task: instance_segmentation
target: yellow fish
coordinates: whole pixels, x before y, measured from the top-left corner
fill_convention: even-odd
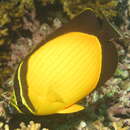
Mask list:
[[[93,91],[97,85],[100,85],[106,81],[113,73],[116,67],[117,63],[117,57],[116,50],[113,45],[106,44],[111,37],[112,39],[111,33],[116,36],[116,34],[112,29],[110,34],[106,36],[102,29],[100,29],[100,22],[97,26],[98,21],[92,21],[97,19],[96,15],[91,11],[87,11],[71,21],[71,24],[66,25],[52,34],[46,44],[40,46],[22,61],[18,67],[15,77],[14,84],[14,92],[13,97],[11,103],[19,112],[24,113],[30,113],[36,115],[48,115],[58,113],[71,113],[79,111],[84,109],[84,107],[77,104],[75,104]],[[83,22],[87,21],[83,28],[82,20]],[[114,52],[107,52],[112,50]],[[66,28],[63,33],[63,29]],[[91,23],[92,27],[89,26]],[[79,27],[81,23],[81,28]],[[107,76],[103,73],[105,72]],[[72,27],[69,26],[72,25]]]

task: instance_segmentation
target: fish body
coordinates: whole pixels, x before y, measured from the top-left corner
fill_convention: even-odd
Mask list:
[[[71,113],[79,111],[84,109],[84,107],[77,104],[76,103],[92,92],[95,88],[104,84],[114,73],[118,63],[118,58],[117,51],[111,40],[120,37],[118,34],[110,25],[105,19],[101,19],[91,10],[86,10],[67,24],[57,30],[46,39],[46,43],[40,45],[29,54],[19,65],[15,75],[14,82],[14,89],[11,104],[16,108],[18,112],[27,114],[42,115],[47,115],[59,113]]]
[[[20,65],[18,69],[18,84],[21,85],[21,90],[24,94],[24,87],[26,87],[28,92],[28,99],[31,103],[33,107],[33,113],[37,115],[47,115],[57,113],[69,113],[78,111],[83,109],[84,107],[74,104],[83,98],[91,92],[96,86],[100,77],[102,60],[102,52],[101,45],[97,37],[95,36],[79,32],[72,32],[60,36],[48,42],[42,46],[29,56],[24,64],[24,60]],[[25,96],[21,94],[27,105],[28,103]],[[25,65],[26,64],[27,69],[26,74],[24,71]],[[25,77],[20,78],[23,72]],[[27,82],[24,85],[23,80]],[[21,102],[24,104],[24,101]]]

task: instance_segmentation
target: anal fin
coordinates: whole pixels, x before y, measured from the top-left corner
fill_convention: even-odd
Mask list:
[[[85,108],[82,106],[77,104],[73,104],[73,105],[63,110],[56,112],[60,114],[70,113],[77,112],[83,110]]]

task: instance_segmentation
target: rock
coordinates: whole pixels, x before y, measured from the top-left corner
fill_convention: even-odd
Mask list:
[[[57,18],[56,17],[53,21],[53,25],[55,29],[57,29],[61,27],[62,26],[62,22]]]
[[[124,68],[128,70],[130,69],[130,63],[124,63]]]
[[[119,68],[118,68],[115,73],[115,76],[122,78],[124,80],[128,78],[129,74],[130,73],[126,70],[123,70]]]
[[[0,122],[0,129],[3,127],[4,123],[2,122]]]
[[[129,92],[130,88],[130,80],[126,80],[123,82],[121,82],[120,87],[124,90],[128,90]]]
[[[77,129],[78,130],[87,130],[84,128],[88,126],[87,125],[85,121],[81,121]]]
[[[9,125],[6,124],[4,127],[5,130],[9,130]]]
[[[114,79],[110,82],[114,85],[120,84],[119,83],[123,80],[120,78],[112,78]]]

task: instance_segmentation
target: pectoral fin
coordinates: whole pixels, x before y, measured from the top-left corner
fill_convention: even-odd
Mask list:
[[[62,114],[68,113],[71,113],[80,111],[84,109],[84,107],[76,104],[73,105],[63,110],[56,112]]]

